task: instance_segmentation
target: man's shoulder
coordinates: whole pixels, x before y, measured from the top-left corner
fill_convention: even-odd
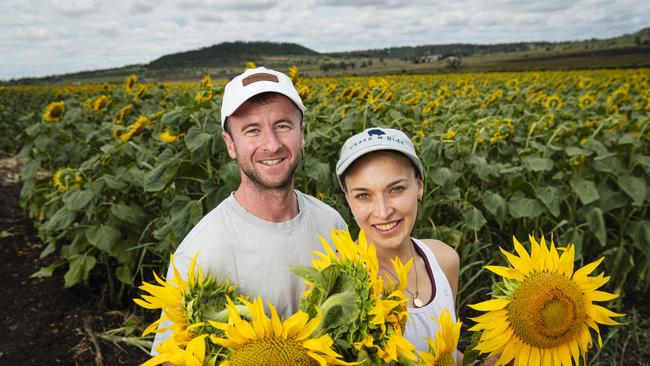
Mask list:
[[[303,201],[305,205],[304,210],[316,219],[324,224],[331,226],[333,222],[342,229],[347,226],[340,213],[331,206],[315,197],[308,195],[296,190],[296,194],[303,196]]]
[[[323,202],[315,197],[306,194],[299,191],[295,191],[302,196],[306,206],[305,209],[316,213],[320,215],[329,215],[335,218],[340,218],[342,219],[340,214],[334,208]]]

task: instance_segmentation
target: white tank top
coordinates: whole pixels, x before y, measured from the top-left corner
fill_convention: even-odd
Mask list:
[[[424,258],[431,281],[435,288],[434,298],[428,303],[420,308],[407,308],[410,318],[407,322],[404,337],[412,343],[418,351],[426,352],[430,349],[425,337],[434,339],[436,332],[440,327],[438,323],[431,319],[432,317],[439,318],[443,308],[447,308],[451,315],[452,321],[456,322],[456,316],[453,295],[449,282],[441,268],[434,254],[428,246],[415,238],[411,238],[418,252]]]

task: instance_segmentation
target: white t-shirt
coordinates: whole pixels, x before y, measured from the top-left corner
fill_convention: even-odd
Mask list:
[[[314,250],[323,251],[319,238],[321,236],[330,241],[330,229],[345,229],[346,225],[340,214],[331,207],[313,197],[295,190],[300,214],[289,221],[278,223],[266,221],[255,216],[242,207],[232,194],[200,220],[181,243],[174,253],[174,262],[181,275],[186,279],[190,262],[196,253],[200,252],[197,262],[204,273],[209,271],[219,277],[229,278],[232,284],[238,285],[241,292],[253,299],[259,295],[264,302],[269,301],[277,308],[279,314],[287,318],[298,310],[300,294],[306,290],[303,279],[291,273],[287,267],[294,265],[311,265]],[[155,355],[157,346],[170,336],[170,332],[156,334],[151,353]],[[170,266],[167,275],[168,280],[173,278],[173,271]]]

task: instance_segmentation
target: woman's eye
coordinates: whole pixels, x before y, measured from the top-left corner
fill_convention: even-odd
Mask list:
[[[406,189],[402,186],[396,186],[391,189],[391,192],[401,192],[405,190]]]
[[[361,193],[357,195],[356,198],[360,200],[365,200],[370,196],[366,193]]]

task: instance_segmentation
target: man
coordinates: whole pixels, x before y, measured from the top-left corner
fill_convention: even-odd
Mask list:
[[[243,293],[252,297],[260,296],[266,301],[271,301],[285,318],[297,311],[300,292],[304,291],[303,280],[287,271],[290,265],[311,264],[312,250],[321,250],[318,235],[329,238],[330,228],[346,228],[346,223],[334,209],[314,198],[294,189],[294,172],[300,161],[304,140],[303,119],[305,108],[295,88],[287,75],[260,67],[247,70],[229,82],[225,87],[221,110],[221,125],[229,156],[237,160],[240,170],[241,182],[237,190],[204,217],[188,234],[174,253],[174,262],[185,277],[191,260],[198,251],[202,269],[230,279]],[[170,334],[156,334],[151,354],[156,354],[155,349]],[[169,270],[166,278],[173,278],[173,272]]]

